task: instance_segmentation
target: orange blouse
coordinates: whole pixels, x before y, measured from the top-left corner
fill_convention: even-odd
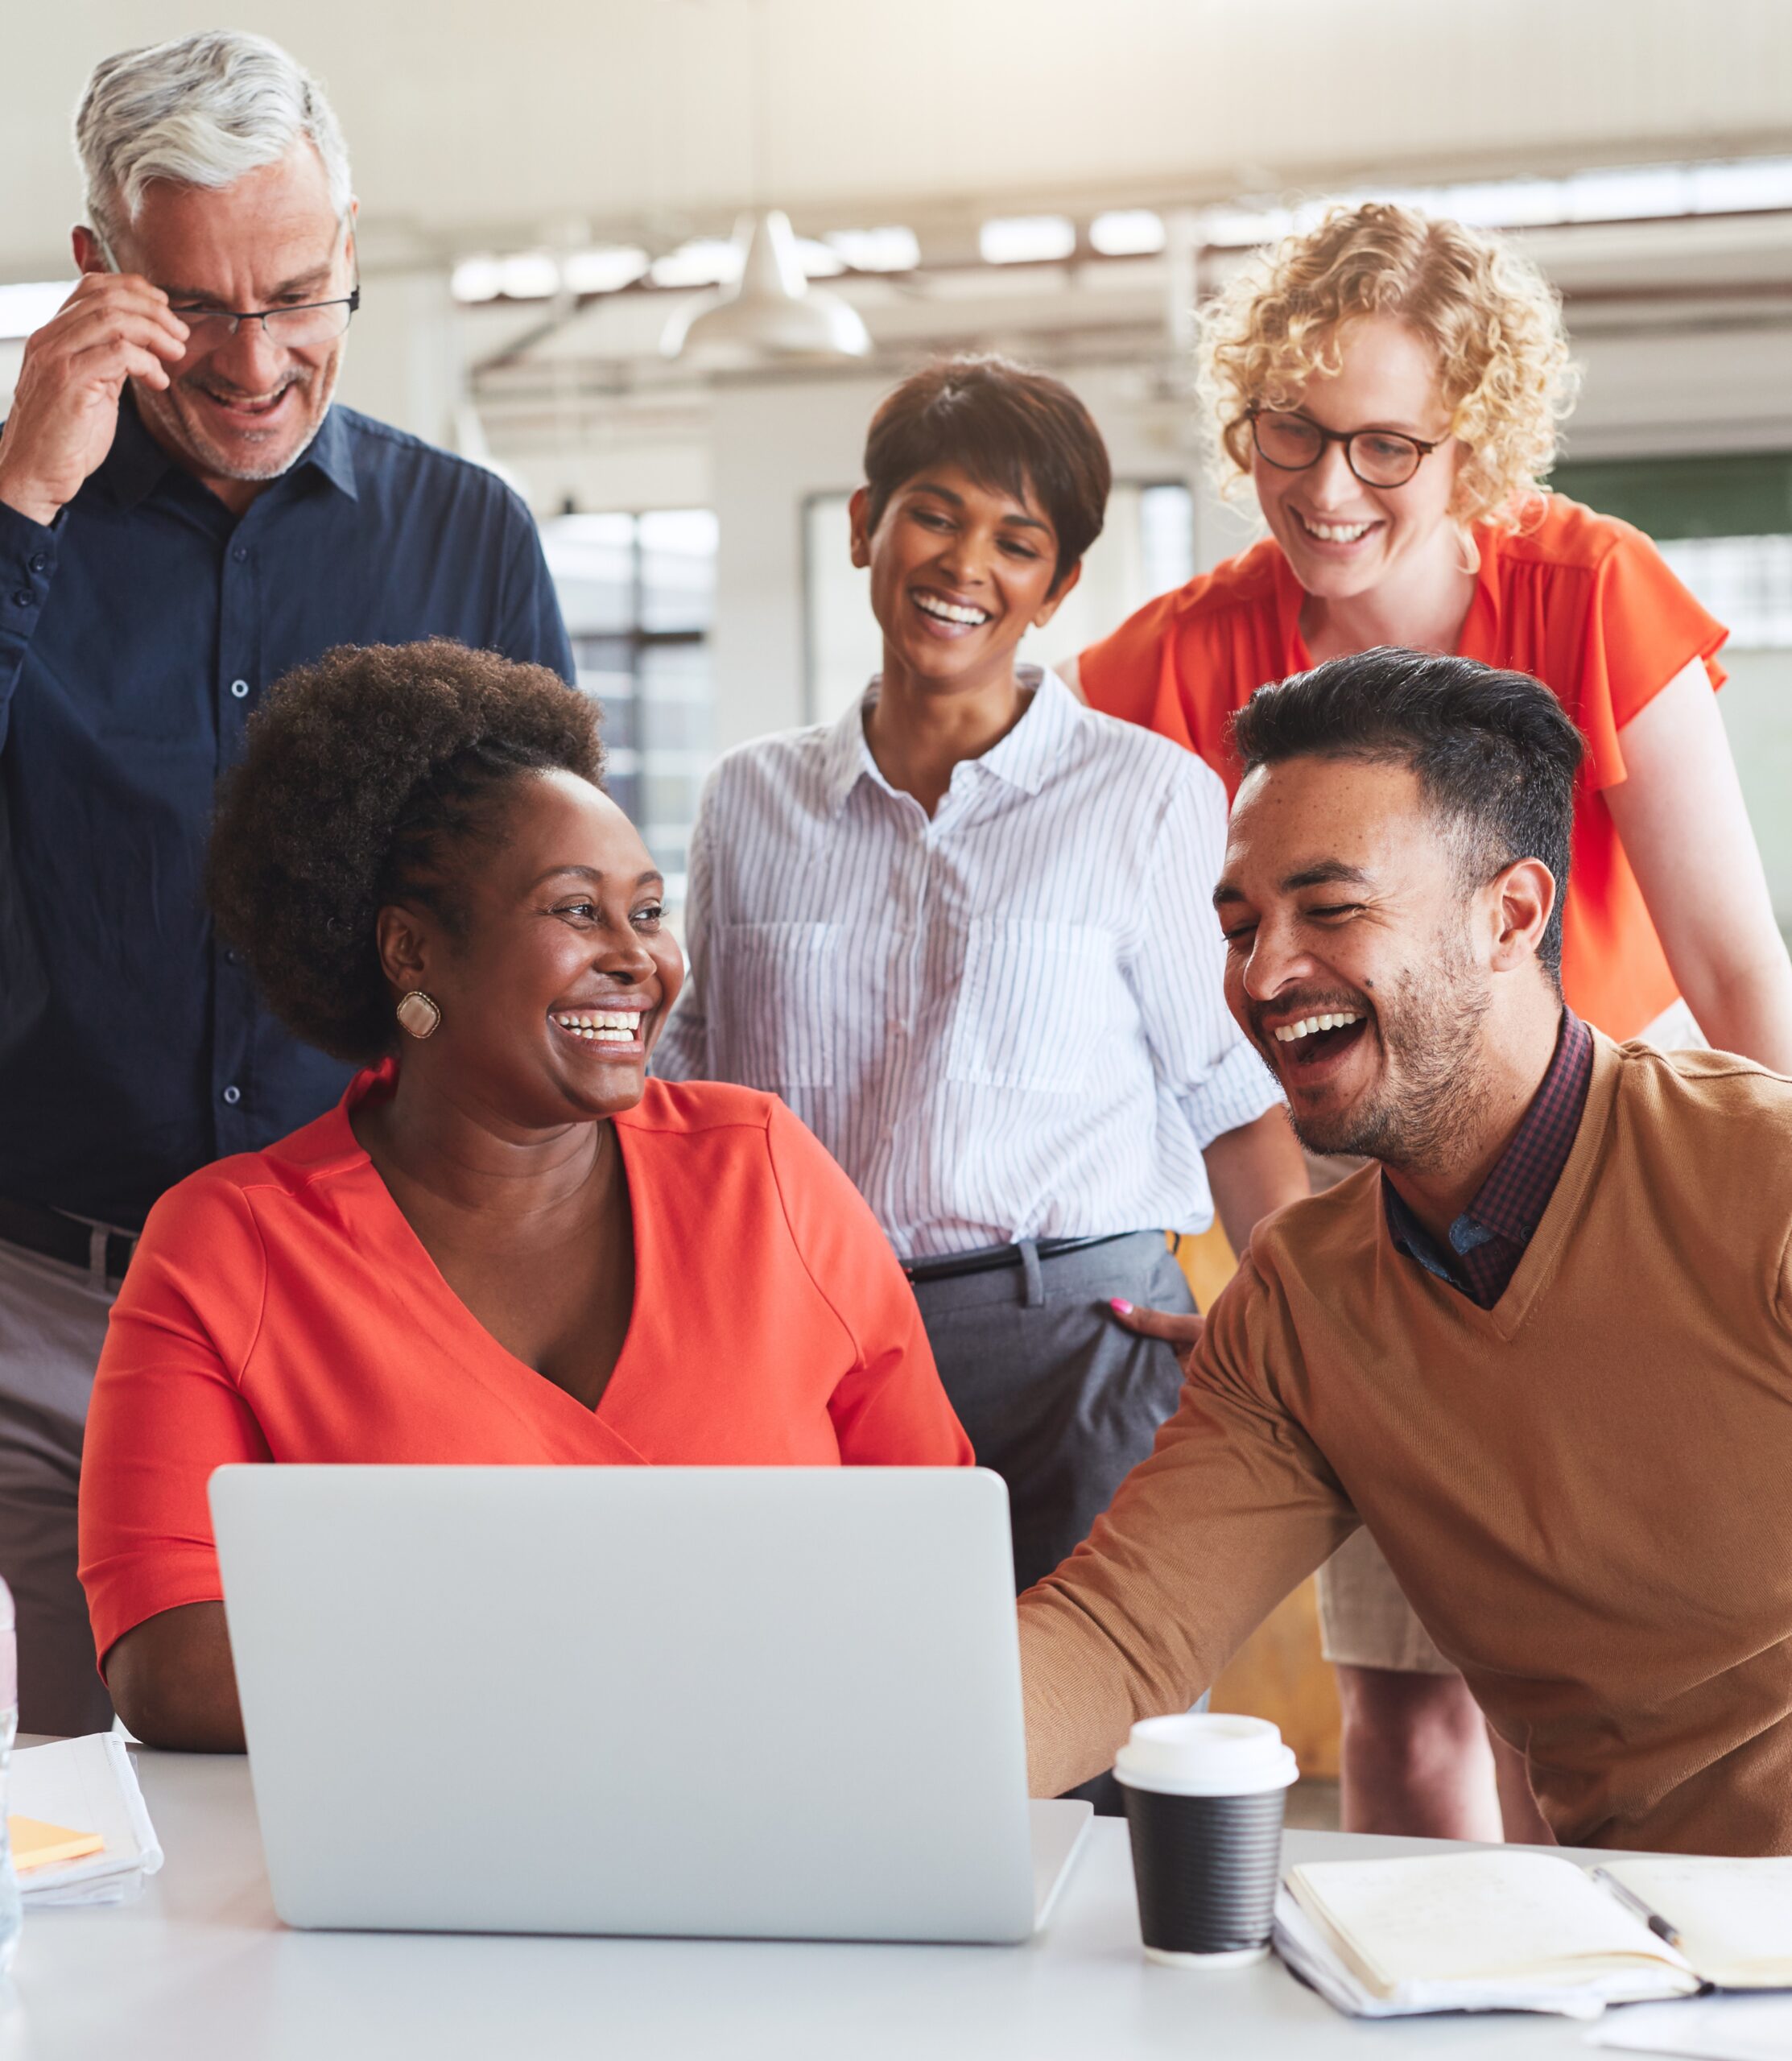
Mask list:
[[[1673,1002],[1678,991],[1603,795],[1627,777],[1620,733],[1692,659],[1703,659],[1715,689],[1726,677],[1713,658],[1728,634],[1675,578],[1648,539],[1630,526],[1554,494],[1542,497],[1541,516],[1516,534],[1476,527],[1480,566],[1459,647],[1462,656],[1530,674],[1553,689],[1588,740],[1588,751],[1577,803],[1563,944],[1566,999],[1579,1014],[1617,1039],[1636,1035]],[[1227,735],[1229,719],[1258,687],[1311,666],[1299,626],[1304,594],[1278,544],[1268,539],[1142,609],[1080,659],[1080,681],[1091,705],[1161,733],[1199,754],[1235,791],[1241,774]]]
[[[262,1151],[219,1161],[177,1185],[154,1207],[113,1314],[88,1419],[80,1501],[81,1568],[100,1654],[138,1622],[175,1605],[221,1598],[206,1494],[212,1469],[231,1461],[448,1464],[971,1464],[972,1451],[941,1386],[911,1290],[869,1208],[821,1146],[774,1097],[732,1086],[648,1081],[641,1105],[614,1119],[632,1208],[636,1283],[632,1317],[616,1368],[594,1411],[506,1352],[448,1288],[352,1132],[348,1112],[364,1097],[390,1090],[392,1064],[357,1076],[337,1109]]]

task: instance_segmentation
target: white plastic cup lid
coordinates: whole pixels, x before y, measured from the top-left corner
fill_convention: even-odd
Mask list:
[[[1283,1743],[1278,1728],[1269,1720],[1231,1713],[1187,1713],[1146,1719],[1133,1724],[1129,1741],[1117,1755],[1114,1770],[1117,1780],[1129,1786],[1175,1795],[1207,1796],[1246,1795],[1289,1786],[1299,1778],[1298,1763],[1292,1750]]]

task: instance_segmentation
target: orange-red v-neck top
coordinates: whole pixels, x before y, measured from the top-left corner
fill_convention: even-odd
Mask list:
[[[1462,656],[1528,673],[1551,688],[1587,738],[1588,750],[1577,795],[1562,950],[1566,1000],[1582,1018],[1618,1039],[1638,1035],[1674,1000],[1678,989],[1604,796],[1627,777],[1623,729],[1692,659],[1703,659],[1714,688],[1725,678],[1714,656],[1728,634],[1678,581],[1647,539],[1629,525],[1552,494],[1541,497],[1516,535],[1477,527],[1480,572],[1459,645]],[[1155,730],[1202,755],[1234,791],[1242,773],[1230,745],[1228,724],[1258,687],[1307,668],[1311,663],[1299,626],[1304,594],[1279,545],[1268,539],[1146,606],[1079,659],[1080,683],[1092,706]]]
[[[640,1105],[614,1120],[630,1198],[635,1252],[634,1308],[619,1359],[594,1411],[510,1355],[472,1315],[436,1269],[351,1130],[349,1109],[390,1083],[384,1068],[358,1076],[336,1109],[262,1151],[219,1161],[171,1190],[153,1209],[112,1317],[87,1426],[81,1494],[81,1566],[100,1654],[138,1621],[174,1606],[221,1597],[206,1495],[212,1469],[231,1461],[449,1464],[970,1464],[972,1451],[941,1387],[913,1295],[872,1213],[828,1153],[775,1097],[729,1085],[648,1082]]]

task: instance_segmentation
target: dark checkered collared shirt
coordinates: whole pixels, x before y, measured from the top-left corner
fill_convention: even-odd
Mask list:
[[[1400,1197],[1384,1171],[1382,1187],[1389,1230],[1395,1247],[1485,1309],[1492,1307],[1507,1288],[1552,1196],[1578,1133],[1592,1076],[1593,1050],[1591,1032],[1571,1011],[1564,1007],[1555,1051],[1542,1083],[1512,1141],[1472,1201],[1448,1228],[1448,1250],[1441,1246]]]

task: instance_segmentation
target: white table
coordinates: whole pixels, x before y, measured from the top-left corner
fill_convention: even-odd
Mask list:
[[[283,1929],[270,1904],[245,1761],[138,1751],[141,1782],[167,1859],[138,1902],[109,1910],[28,1912],[10,1999],[0,2002],[0,2055],[13,2061],[554,2061],[564,2056],[721,2061],[1121,2061],[1138,2057],[1426,2055],[1582,2055],[1581,2029],[1565,2021],[1510,2016],[1353,2025],[1335,2014],[1275,1964],[1209,1975],[1158,1968],[1142,1958],[1125,1825],[1096,1820],[1045,1933],[1025,1947],[939,1947],[305,1933]],[[1430,1844],[1291,1831],[1291,1860],[1422,1850]],[[469,1866],[478,1865],[477,1800],[469,1797]]]

